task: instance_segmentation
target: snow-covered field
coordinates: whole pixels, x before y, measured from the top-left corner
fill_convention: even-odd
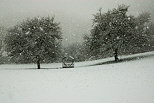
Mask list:
[[[40,69],[42,70],[33,69],[37,66],[32,64],[18,65],[0,65],[0,103],[154,103],[154,56],[150,56],[148,57],[132,61],[110,64],[90,66],[87,65],[93,65],[112,60],[114,58],[110,58],[92,61],[76,63],[76,68],[54,69],[52,68],[58,68],[62,65],[58,63],[50,64],[45,64],[41,67],[49,69]],[[154,54],[154,52],[149,52],[151,53],[146,53],[129,56],[122,56],[119,58],[128,58],[141,56],[145,56]]]

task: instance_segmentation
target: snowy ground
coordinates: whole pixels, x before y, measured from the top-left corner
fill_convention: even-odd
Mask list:
[[[91,66],[87,66],[90,65],[98,64],[112,60],[113,58],[104,59],[100,60],[85,62],[76,63],[77,68],[53,69],[52,68],[56,68],[61,66],[61,64],[44,64],[43,67],[46,68],[50,68],[52,69],[40,69],[42,70],[32,69],[37,66],[32,64],[30,65],[0,65],[0,103],[154,103],[154,56],[149,56],[140,60],[128,61],[117,63],[111,64],[113,63]],[[137,57],[141,57],[154,54],[154,52],[146,53],[129,56],[124,56],[120,57],[121,59],[128,58]]]

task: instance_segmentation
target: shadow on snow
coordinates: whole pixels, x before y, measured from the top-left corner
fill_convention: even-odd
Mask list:
[[[104,62],[91,65],[88,66],[92,66],[101,65],[112,64],[119,63],[132,61],[139,60],[145,58],[154,56],[154,54],[148,54],[150,55],[137,56],[130,57],[118,59],[120,60],[116,62],[115,60],[107,61]]]

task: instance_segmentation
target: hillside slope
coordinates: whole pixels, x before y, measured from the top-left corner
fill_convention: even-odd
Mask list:
[[[0,103],[154,103],[154,56],[150,56],[148,57],[133,61],[116,63],[104,65],[99,64],[107,60],[100,60],[81,63],[77,63],[78,68],[60,69],[42,69],[40,70],[27,68],[33,65],[0,65]],[[46,67],[51,66],[51,64],[45,65]],[[53,67],[58,65],[57,64],[53,64]],[[131,55],[126,58],[131,58]],[[137,56],[143,55],[142,53]],[[126,57],[120,57],[125,59]],[[107,61],[111,61],[108,58]],[[88,65],[94,65],[92,66],[86,66]]]

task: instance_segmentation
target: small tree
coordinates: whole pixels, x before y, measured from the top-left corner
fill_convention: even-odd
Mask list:
[[[6,49],[8,53],[11,58],[11,62],[12,61],[16,63],[27,63],[36,62],[37,64],[38,69],[40,69],[40,62],[52,62],[56,60],[57,58],[58,53],[60,52],[61,40],[61,28],[59,27],[59,23],[56,23],[53,16],[52,18],[49,17],[43,17],[41,18],[37,18],[29,19],[23,22],[19,25],[14,26],[14,27],[9,30],[5,40],[6,45]]]
[[[149,28],[148,32],[150,36],[149,35],[150,39],[149,37],[149,43],[150,41],[149,46],[151,51],[154,51],[154,23],[152,23],[147,27]]]
[[[80,61],[84,61],[86,58],[85,50],[84,45],[82,45],[79,43],[76,43],[72,44],[68,46],[63,49],[64,50],[63,53],[64,55],[67,54],[73,57],[75,61],[79,62]]]
[[[135,44],[133,46],[134,51],[132,52],[141,52],[150,51],[148,50],[149,46],[151,37],[150,30],[151,29],[150,26],[150,20],[151,16],[150,18],[150,13],[146,12],[144,12],[139,15],[139,16],[135,18],[136,23],[135,32],[136,36],[133,41],[135,41],[131,43]]]
[[[4,41],[6,33],[6,29],[4,27],[0,27],[0,56],[2,56],[2,54],[4,51],[4,46],[5,48]]]
[[[0,57],[1,55],[2,43],[3,43],[2,32],[1,27],[0,30]]]

